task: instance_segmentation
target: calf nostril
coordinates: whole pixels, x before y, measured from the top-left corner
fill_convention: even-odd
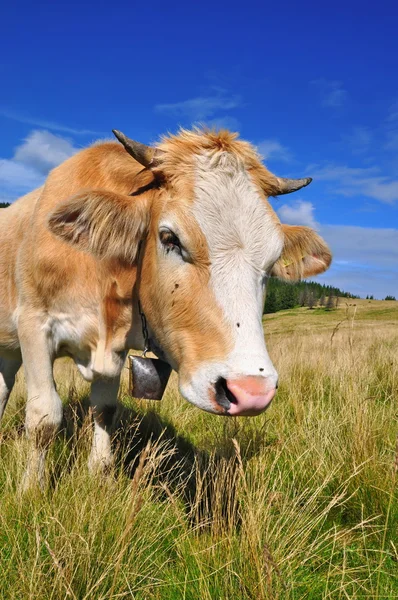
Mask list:
[[[221,406],[227,411],[228,411],[232,403],[238,403],[233,393],[228,389],[226,378],[220,377],[216,382],[214,386],[215,390],[215,395],[217,403]]]
[[[262,372],[264,371],[264,368],[259,368],[259,371]]]

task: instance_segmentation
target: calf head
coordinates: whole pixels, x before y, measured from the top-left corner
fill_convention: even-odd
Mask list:
[[[156,150],[130,140],[118,132],[114,132],[128,152],[151,173],[151,185],[144,186],[132,197],[100,191],[84,192],[62,204],[50,218],[49,225],[54,233],[100,258],[107,257],[133,263],[136,259],[140,242],[138,293],[152,336],[179,375],[180,391],[187,400],[206,411],[226,415],[255,415],[266,409],[275,394],[278,376],[265,347],[262,323],[262,312],[267,278],[273,276],[288,280],[295,280],[324,272],[331,262],[331,254],[325,243],[311,228],[282,225],[268,201],[269,197],[294,191],[310,183],[310,179],[293,180],[276,177],[265,168],[253,147],[229,132],[182,131],[178,135],[165,138]]]

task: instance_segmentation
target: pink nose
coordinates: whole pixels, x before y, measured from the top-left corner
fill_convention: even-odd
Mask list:
[[[276,388],[266,378],[257,376],[248,376],[240,378],[226,381],[227,388],[232,394],[235,400],[232,399],[230,407],[226,414],[233,416],[252,416],[257,415],[264,411],[270,404],[276,393]]]

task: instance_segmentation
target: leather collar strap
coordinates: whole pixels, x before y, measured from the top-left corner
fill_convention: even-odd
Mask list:
[[[147,353],[151,351],[151,347],[146,318],[141,306],[141,302],[138,296],[138,308],[141,320],[142,332],[144,340],[144,349],[142,355],[144,358]],[[138,246],[137,255],[137,265],[139,262],[140,256],[143,243],[144,239],[141,239]],[[138,271],[140,274],[140,266]]]
[[[151,352],[151,347],[150,340],[148,332],[147,323],[145,315],[142,310],[141,304],[139,298],[138,300],[138,308],[141,320],[142,330],[143,335],[144,339],[144,349],[142,355],[144,357],[146,356],[147,352]]]

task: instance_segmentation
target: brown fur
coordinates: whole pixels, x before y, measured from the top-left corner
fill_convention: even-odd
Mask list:
[[[4,290],[0,305],[0,345],[12,347],[18,344],[16,327],[12,327],[12,315],[18,305],[22,310],[34,310],[44,315],[54,310],[67,312],[71,306],[99,305],[100,323],[87,331],[84,343],[94,347],[104,335],[104,345],[119,347],[128,344],[130,327],[139,322],[133,309],[138,287],[143,308],[159,342],[183,369],[182,377],[187,376],[202,361],[222,359],[229,352],[229,329],[208,287],[209,263],[206,240],[186,208],[193,201],[195,156],[201,153],[231,152],[242,161],[267,202],[267,197],[277,193],[277,179],[263,165],[254,148],[227,131],[214,132],[193,130],[163,139],[158,147],[162,150],[160,163],[153,172],[142,168],[117,142],[105,142],[82,151],[52,171],[44,187],[20,200],[1,214],[8,226],[1,225],[0,257],[8,256],[0,265],[0,289]],[[195,265],[187,282],[176,282],[172,272],[158,272],[156,244],[159,219],[165,208],[172,206],[182,222],[187,222]],[[272,273],[287,280],[322,272],[330,264],[330,253],[321,239],[308,228],[289,228],[284,226],[286,245],[282,258],[275,265]],[[146,234],[147,238],[143,247],[141,275],[137,281],[136,259],[139,242]],[[275,221],[280,222],[269,205]]]
[[[167,180],[180,189],[189,176],[193,181],[195,166],[195,156],[204,153],[228,152],[239,158],[267,196],[272,196],[278,194],[278,183],[276,177],[265,168],[261,161],[261,157],[250,143],[238,139],[238,134],[224,130],[218,131],[210,130],[203,132],[195,128],[193,131],[181,130],[178,135],[164,138],[158,147],[164,152],[160,157],[160,163],[159,168],[165,176]]]

